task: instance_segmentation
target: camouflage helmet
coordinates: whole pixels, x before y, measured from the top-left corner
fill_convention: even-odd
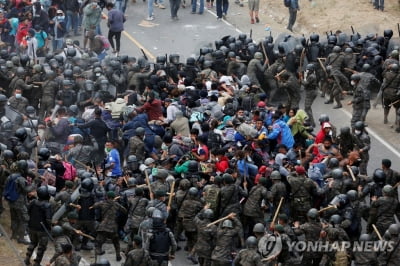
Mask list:
[[[257,59],[262,60],[263,58],[263,54],[260,52],[256,52],[254,55],[254,59]]]
[[[156,208],[154,207],[150,207],[146,209],[146,216],[148,217],[152,217],[153,213]]]
[[[372,239],[370,234],[362,234],[361,236],[360,234],[359,241],[362,242],[371,241],[371,239]]]
[[[265,229],[264,225],[262,223],[258,223],[254,225],[253,230],[254,233],[264,233]]]
[[[233,228],[233,224],[232,220],[228,219],[224,221],[223,220],[222,227],[223,228]]]
[[[198,195],[198,189],[195,187],[191,187],[188,192],[188,195],[194,197]]]
[[[257,246],[258,242],[256,238],[257,237],[251,236],[247,238],[246,241],[246,247],[249,248],[253,248]]]
[[[51,230],[51,234],[53,237],[57,237],[62,235],[63,233],[63,228],[61,226],[57,225],[55,226],[53,226]]]
[[[318,218],[319,214],[317,209],[313,208],[311,208],[307,213],[307,217],[310,219],[314,220]]]
[[[212,209],[206,209],[203,214],[203,216],[205,219],[212,220],[214,217],[214,213]]]
[[[391,195],[393,192],[393,187],[390,185],[385,185],[382,190],[382,192],[386,194],[387,195]]]
[[[136,178],[132,177],[128,179],[127,183],[128,187],[131,187],[137,185],[137,183]]]
[[[279,171],[273,171],[270,176],[272,180],[281,180],[281,175]]]
[[[399,233],[399,226],[396,224],[391,224],[388,229],[389,233],[392,235],[398,235]]]

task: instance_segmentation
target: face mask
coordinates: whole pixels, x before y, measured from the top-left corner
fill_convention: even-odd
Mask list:
[[[104,149],[106,153],[109,153],[111,150],[111,148],[106,148]]]
[[[22,98],[22,95],[21,94],[17,94],[14,96],[18,99]]]
[[[361,133],[361,131],[359,130],[355,130],[355,134],[358,135],[362,134]]]
[[[98,77],[102,74],[100,73],[97,73],[95,74],[97,78]]]
[[[156,168],[152,168],[151,174],[152,176],[156,176],[158,172],[158,169]]]
[[[354,86],[355,85],[355,81],[351,81],[351,85]]]
[[[112,172],[111,171],[106,174],[108,177],[112,176]]]
[[[65,16],[57,16],[58,20],[64,20],[65,18]]]

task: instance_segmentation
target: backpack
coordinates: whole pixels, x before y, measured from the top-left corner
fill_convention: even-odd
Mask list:
[[[169,235],[170,230],[166,227],[165,230],[159,231],[160,230],[154,231],[155,230],[152,231],[153,235],[150,240],[150,242],[149,249],[150,253],[168,253],[170,248],[171,242]]]
[[[209,208],[213,210],[216,215],[218,210],[220,198],[220,188],[215,186],[211,186],[210,188],[207,188],[205,196],[205,202],[211,206]]]
[[[62,162],[65,169],[65,170],[64,174],[62,178],[65,180],[74,180],[74,179],[77,175],[77,173],[76,169],[73,165],[68,162],[62,161],[64,162]]]
[[[107,38],[105,36],[101,35],[97,35],[96,37],[95,35],[95,38],[101,41],[103,45],[103,49],[107,50],[110,49],[111,45]]]
[[[19,193],[17,190],[17,185],[16,180],[18,179],[19,175],[11,175],[7,181],[3,193],[4,198],[8,201],[10,202],[14,202],[18,199],[20,194]]]
[[[210,149],[221,148],[223,143],[223,142],[222,138],[220,134],[216,133],[212,130],[210,130],[208,134],[207,147]]]
[[[251,112],[252,110],[255,106],[254,94],[250,94],[252,95],[247,95],[242,99],[241,106],[245,111]]]
[[[290,7],[291,5],[291,0],[284,0],[284,3],[285,7]]]

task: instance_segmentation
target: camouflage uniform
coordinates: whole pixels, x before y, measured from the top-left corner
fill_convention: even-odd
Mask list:
[[[185,234],[187,238],[187,250],[191,251],[193,247],[196,242],[196,228],[193,223],[194,217],[195,217],[197,213],[199,213],[203,206],[201,202],[195,198],[190,196],[188,196],[183,202],[181,207],[178,213],[178,217],[182,219],[182,224],[185,231]]]
[[[92,137],[91,140],[91,145],[86,145],[80,144],[80,143],[68,150],[67,156],[67,160],[74,163],[74,167],[75,166],[77,170],[86,170],[85,166],[81,164],[86,164],[91,162],[93,159],[94,154],[98,149],[98,145],[96,139]],[[79,161],[80,163],[75,162],[75,160]]]
[[[125,227],[125,232],[131,232],[133,236],[134,235],[138,234],[139,227],[141,223],[145,218],[145,215],[147,207],[149,202],[147,198],[136,196],[136,197],[129,199],[128,204],[129,204],[128,217]]]
[[[151,266],[151,262],[149,257],[145,250],[142,248],[135,248],[128,253],[125,263],[124,262],[123,266]]]
[[[52,80],[47,80],[42,84],[43,92],[40,104],[39,117],[44,119],[45,113],[47,116],[51,114],[51,110],[55,105],[55,98],[58,87],[59,87],[56,81]]]
[[[13,202],[9,202],[11,221],[12,238],[19,240],[23,240],[29,219],[27,208],[27,194],[33,190],[33,187],[28,185],[27,180],[22,176],[18,173],[14,173],[7,178],[9,179],[18,176],[15,182],[17,183],[17,191],[19,192],[19,196],[17,200]]]
[[[250,189],[249,195],[244,205],[243,211],[244,219],[243,225],[246,235],[250,233],[256,223],[264,223],[264,214],[262,208],[261,210],[262,201],[267,202],[269,197],[267,189],[261,184],[258,184]]]
[[[139,162],[143,162],[145,159],[146,154],[145,153],[145,144],[143,140],[137,136],[134,136],[130,138],[129,143],[129,155],[135,155],[137,159]]]
[[[240,214],[241,208],[239,203],[242,197],[246,197],[247,193],[240,187],[233,184],[231,184],[222,187],[220,193],[221,197],[220,198],[220,207],[221,205],[220,217],[223,217],[228,215],[228,214],[233,212],[237,214]]]
[[[69,265],[73,265],[71,260],[72,259],[68,257],[64,254],[60,256],[55,260],[55,266],[62,266]]]
[[[221,222],[217,230],[215,247],[212,253],[211,260],[212,258],[212,266],[220,266],[231,265],[233,259],[232,254],[234,251],[234,246],[235,240],[234,242],[235,237],[239,237],[242,246],[244,246],[243,230],[240,221],[236,218],[232,220],[234,227],[232,228],[222,228],[222,224]]]
[[[300,85],[295,75],[290,73],[287,71],[281,75],[282,80],[278,83],[280,88],[285,90],[287,94],[288,98],[288,101],[286,105],[288,110],[296,108],[299,108],[299,103],[301,98],[300,91]]]
[[[209,227],[206,225],[212,221],[205,219],[200,219],[200,212],[194,219],[194,224],[196,225],[197,235],[197,240],[194,246],[194,252],[199,256],[199,262],[201,266],[211,266],[211,255],[215,245],[217,230],[217,226],[213,225]]]
[[[256,248],[246,248],[248,249],[243,249],[239,251],[234,260],[233,265],[238,266],[260,266],[264,264],[261,261],[261,255],[258,253]]]
[[[364,92],[363,94],[364,89],[361,84],[360,81],[354,89],[354,93],[353,98],[351,101],[353,110],[352,114],[351,123],[351,127],[354,128],[354,124],[358,121],[362,121],[362,116],[364,108]]]
[[[307,77],[302,80],[302,85],[304,86],[305,92],[305,97],[304,110],[307,114],[312,126],[314,127],[315,125],[312,109],[311,107],[314,101],[317,96],[318,84],[317,76],[316,76],[315,72],[314,72],[309,75],[305,76]]]
[[[294,229],[295,234],[298,235],[304,234],[305,236],[305,241],[309,241],[314,242],[319,240],[320,234],[322,227],[319,221],[310,221],[303,224],[299,226],[301,227]],[[319,265],[319,263],[321,259],[321,254],[314,252],[307,252],[307,251],[303,253],[302,265]]]
[[[356,145],[360,155],[361,162],[359,166],[359,170],[360,174],[365,175],[367,175],[367,168],[369,160],[369,151],[371,147],[371,143],[369,135],[363,130],[361,134],[354,134],[354,135],[356,139]]]
[[[120,248],[119,239],[117,231],[117,226],[116,219],[118,211],[125,213],[127,212],[125,208],[118,203],[112,200],[105,200],[107,201],[98,202],[93,205],[93,208],[100,208],[101,210],[102,219],[97,229],[96,244],[96,253],[101,255],[102,251],[102,246],[106,239],[109,238],[112,240],[117,256],[119,256],[120,252]]]
[[[387,229],[391,224],[395,223],[394,215],[397,215],[397,217],[400,217],[400,204],[394,197],[383,196],[372,202],[369,215],[367,231],[372,232],[372,224],[375,224],[379,232],[383,235]]]
[[[54,240],[54,246],[55,252],[51,259],[50,258],[50,263],[52,263],[56,261],[56,259],[63,255],[63,253],[62,246],[66,244],[70,244],[72,245],[71,241],[69,237],[64,235],[63,235],[56,237]],[[78,266],[81,258],[81,256],[80,256],[75,253],[73,253],[71,259],[71,263],[70,265]]]
[[[289,175],[287,179],[292,189],[291,194],[291,199],[290,204],[291,212],[292,216],[299,220],[301,222],[305,222],[306,218],[306,214],[308,210],[312,207],[313,197],[318,192],[315,185],[312,180],[303,175],[296,175]]]
[[[271,198],[274,208],[277,208],[282,197],[285,198],[286,198],[287,194],[286,187],[284,183],[279,180],[273,180],[275,181],[270,190],[271,190]],[[280,210],[282,212],[284,208],[283,205]]]

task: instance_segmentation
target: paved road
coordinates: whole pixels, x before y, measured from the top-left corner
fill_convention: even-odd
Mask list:
[[[205,11],[203,15],[190,14],[191,8],[180,9],[178,13],[180,20],[173,22],[170,18],[169,6],[166,0],[167,9],[163,10],[156,8],[154,10],[156,19],[152,21],[146,21],[147,13],[147,3],[137,0],[137,3],[129,6],[126,13],[127,19],[125,26],[126,31],[123,35],[122,42],[121,54],[128,54],[138,57],[142,55],[139,48],[143,48],[149,58],[154,60],[156,56],[174,53],[181,54],[181,63],[188,57],[198,55],[199,48],[207,46],[213,47],[214,41],[228,35],[237,36],[240,31],[248,33],[253,30],[254,40],[258,40],[266,35],[263,25],[249,25],[246,7],[242,8],[232,3],[228,15],[228,21],[217,21],[213,10]],[[370,174],[379,167],[382,158],[388,158],[392,160],[395,169],[400,169],[400,159],[398,134],[394,133],[393,129],[381,123],[382,109],[371,109],[367,119],[372,143],[371,158],[368,170]],[[327,113],[338,128],[343,125],[349,125],[351,113],[351,108],[347,107],[337,110],[332,109],[332,105],[324,105],[324,99],[318,97],[313,107],[316,120],[321,113]],[[172,265],[177,266],[192,265],[186,258],[186,252],[178,251],[176,260],[172,261]],[[112,265],[121,265],[115,261],[114,247],[107,243],[104,247],[107,253],[103,257],[109,259]],[[87,262],[94,262],[93,252],[81,252]],[[103,23],[103,34],[107,34]],[[393,114],[389,120],[394,121]],[[46,252],[47,256],[52,252]],[[232,17],[232,23],[229,22]]]

